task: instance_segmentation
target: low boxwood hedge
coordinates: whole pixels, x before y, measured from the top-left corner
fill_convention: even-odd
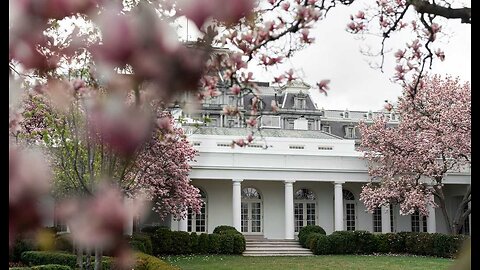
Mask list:
[[[72,270],[72,268],[68,266],[64,265],[53,264],[49,264],[47,265],[43,265],[28,267],[14,267],[8,269],[10,270]]]
[[[406,232],[379,234],[375,234],[365,231],[337,231],[327,236],[321,234],[315,233],[309,235],[306,241],[308,246],[314,254],[320,255],[325,254],[362,254],[385,253],[406,254],[454,258],[462,246],[463,243],[467,237],[460,235],[450,235],[438,233],[426,233]]]
[[[62,252],[42,251],[27,251],[22,253],[21,258],[21,262],[27,265],[32,266],[53,264],[64,265],[68,266],[75,269],[76,265],[76,255],[71,254]],[[111,269],[112,265],[112,259],[109,257],[102,257],[102,269],[106,270]],[[94,256],[92,256],[92,263],[94,260]]]
[[[71,270],[73,269],[69,266],[57,264],[48,264],[44,265],[40,265],[29,267],[13,267],[7,269],[11,270]]]

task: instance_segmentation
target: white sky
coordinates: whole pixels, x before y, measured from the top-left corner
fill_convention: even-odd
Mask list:
[[[364,55],[360,52],[360,48],[368,45],[379,46],[381,40],[373,41],[366,41],[360,40],[345,30],[350,14],[354,14],[365,6],[366,0],[357,0],[351,5],[347,7],[341,5],[331,9],[326,18],[318,23],[315,29],[310,34],[316,38],[315,43],[298,53],[285,63],[299,72],[307,83],[314,86],[316,82],[326,78],[331,80],[327,98],[316,91],[310,91],[319,108],[343,110],[347,108],[351,110],[378,110],[382,108],[385,100],[395,101],[401,93],[400,85],[391,82],[390,78],[394,75],[393,68],[395,64],[392,54],[386,55],[385,74],[368,66],[374,59]],[[450,20],[447,25],[443,26],[449,36],[437,41],[442,42],[441,47],[446,55],[445,62],[435,61],[432,72],[440,74],[449,74],[457,76],[466,81],[471,81],[471,25],[462,24],[457,20]],[[406,34],[390,40],[387,44],[394,52],[412,39]],[[254,72],[255,80],[270,80],[272,77],[265,77],[267,73],[251,64],[249,68]],[[194,29],[193,23],[189,23],[190,37],[193,35]],[[180,36],[186,37],[186,30],[184,27],[180,32]],[[470,1],[465,1],[469,7]],[[284,66],[285,71],[290,67]],[[279,75],[275,71],[273,75]]]

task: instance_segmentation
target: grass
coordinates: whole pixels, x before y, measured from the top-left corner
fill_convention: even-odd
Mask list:
[[[208,270],[212,269],[219,270],[236,270],[245,269],[276,270],[284,269],[293,270],[299,269],[346,270],[373,270],[377,269],[398,270],[402,269],[415,270],[438,270],[447,269],[453,264],[454,260],[441,258],[410,256],[393,256],[383,255],[379,256],[367,255],[330,255],[299,257],[251,257],[218,255],[194,255],[190,256],[171,256],[163,257],[162,259],[185,270]]]

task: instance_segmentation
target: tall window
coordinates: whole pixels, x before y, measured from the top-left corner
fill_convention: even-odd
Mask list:
[[[351,192],[347,190],[343,189],[344,209],[345,216],[344,214],[346,229],[347,231],[351,231],[355,230],[356,224],[355,202],[355,198],[352,192]]]
[[[427,221],[426,216],[424,216],[420,215],[418,211],[415,211],[411,216],[411,231],[414,232],[427,232]]]
[[[207,217],[206,213],[207,207],[207,197],[205,192],[201,189],[200,188],[201,201],[202,199],[203,203],[199,214],[193,212],[192,208],[188,210],[187,223],[187,231],[190,232],[206,232],[207,226],[206,227],[207,221]]]
[[[298,109],[306,109],[306,99],[302,97],[296,97],[295,100],[295,108]]]
[[[314,130],[315,129],[314,126],[315,123],[314,120],[309,120],[308,123],[308,130]]]
[[[314,193],[308,189],[304,188],[296,191],[294,198],[294,214],[295,228],[295,232],[299,232],[301,228],[307,225],[316,225],[316,197]]]
[[[344,111],[343,116],[345,118],[349,118],[349,111]]]
[[[382,232],[382,218],[381,207],[378,207],[374,210],[373,215],[373,231],[376,232]]]
[[[292,119],[288,119],[286,122],[286,127],[284,128],[291,130],[295,129],[294,128],[294,120]]]
[[[346,126],[348,127],[345,127],[345,133],[346,138],[355,138],[355,127],[350,126]]]

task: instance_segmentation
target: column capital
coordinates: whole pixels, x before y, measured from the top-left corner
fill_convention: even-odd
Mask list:
[[[234,184],[236,183],[240,183],[244,180],[242,179],[232,179],[232,181]]]
[[[292,179],[288,180],[284,180],[284,184],[287,185],[288,184],[292,184],[296,182],[296,180],[290,180]]]
[[[333,184],[336,185],[340,185],[345,184],[345,181],[334,181]]]

